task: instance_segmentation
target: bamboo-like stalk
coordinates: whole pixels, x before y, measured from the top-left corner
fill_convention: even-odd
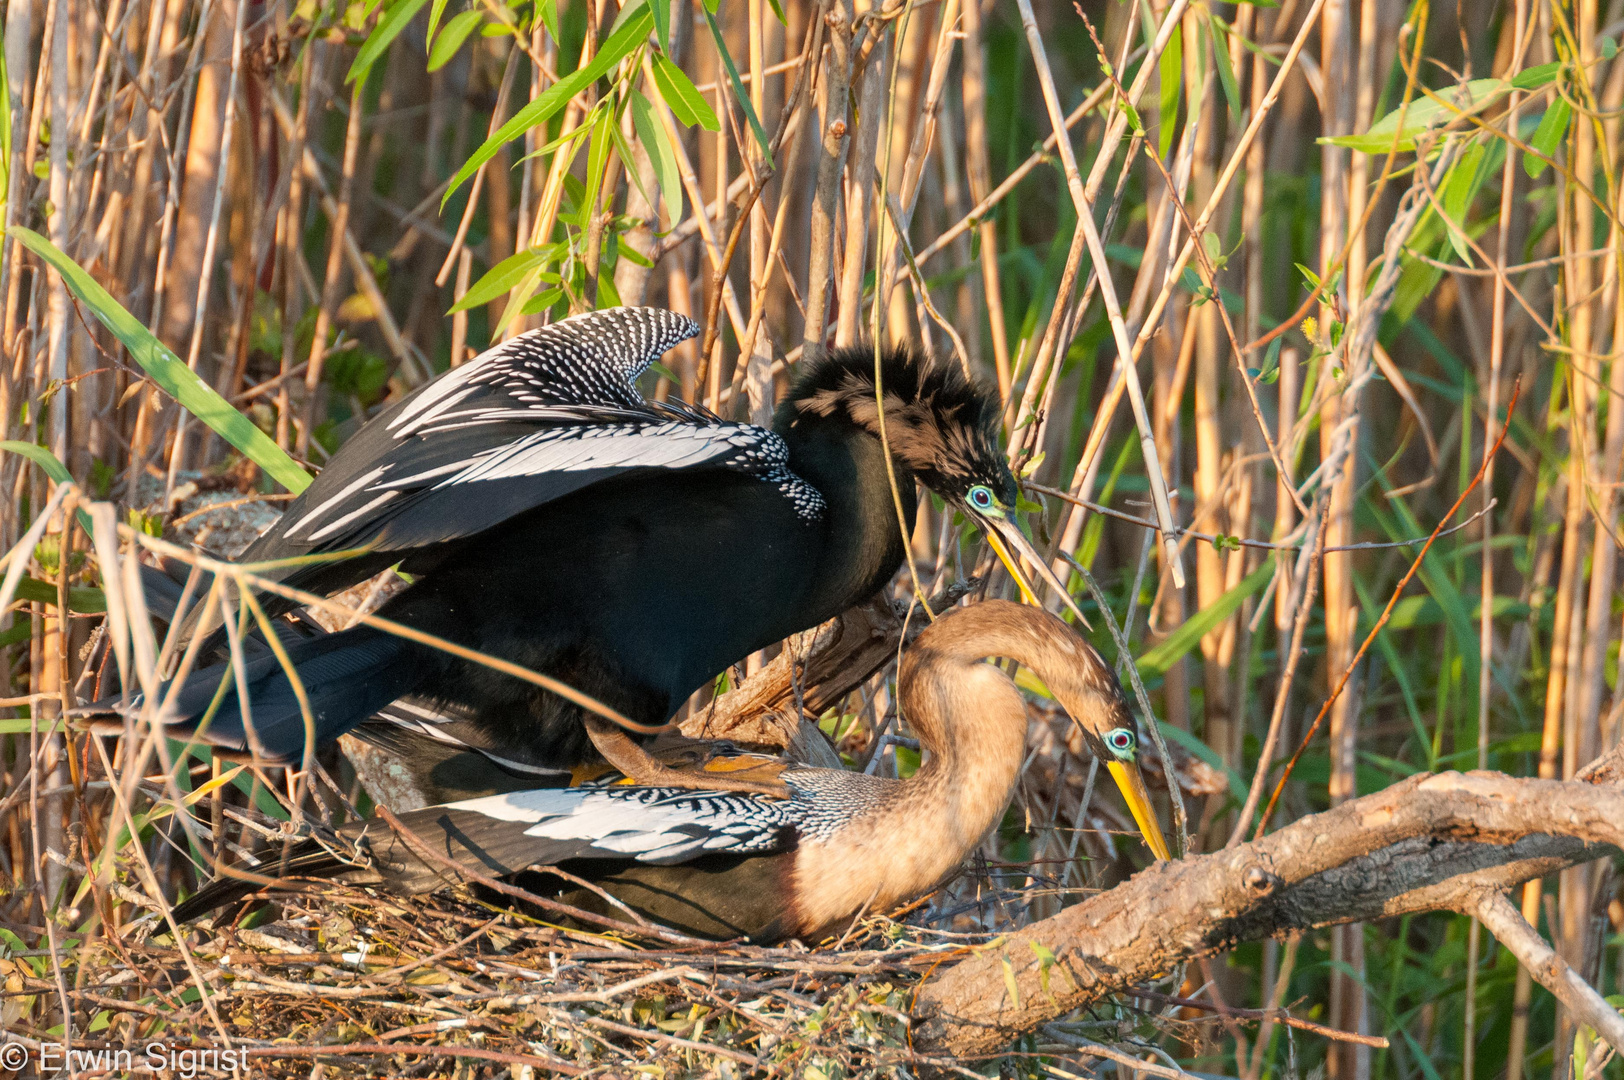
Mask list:
[[[825,102],[810,225],[806,308],[802,357],[810,362],[820,359],[825,349],[825,328],[836,270],[834,258],[840,185],[851,143],[849,99],[855,12],[848,0],[823,0],[818,11],[829,28],[829,49],[824,87]]]
[[[1183,588],[1184,578],[1168,496],[1136,369],[1131,360],[1133,352],[1110,276],[1102,270],[1100,276],[1101,294],[1118,348],[1130,402],[1140,434],[1151,492],[1162,536],[1163,550],[1174,587]],[[1084,190],[1069,139],[1061,137],[1057,144],[1064,164],[1068,188],[1078,214],[1078,222],[1096,266],[1103,268],[1107,265],[1105,250],[1094,221],[1092,205]],[[1029,0],[1019,0],[1023,25],[1032,50],[1051,123],[1057,135],[1066,131],[1053,82]]]
[[[352,203],[354,181],[361,138],[362,98],[363,83],[359,80],[351,93],[336,211],[330,223],[327,258],[310,349],[306,363],[305,385],[306,395],[304,420],[298,429],[295,441],[296,452],[303,456],[309,450],[324,361],[328,347],[327,337],[339,299],[340,276],[344,258],[344,245]]]
[[[749,275],[751,302],[750,325],[746,332],[749,340],[740,342],[742,362],[746,369],[745,387],[748,393],[749,413],[752,422],[769,426],[774,405],[771,374],[773,359],[771,342],[761,327],[768,301],[768,280],[774,229],[769,225],[766,208],[758,197],[749,212]],[[750,100],[757,117],[765,116],[766,71],[768,60],[765,51],[766,14],[761,0],[750,0],[747,31],[749,54]],[[765,170],[767,164],[761,150],[753,141],[743,149],[756,170]]]
[[[857,125],[850,150],[850,166],[847,170],[844,257],[836,303],[838,308],[835,341],[838,348],[858,345],[865,323],[862,312],[863,291],[870,225],[874,216],[876,177],[882,119],[886,112],[886,83],[891,65],[889,51],[894,46],[889,29],[883,31],[861,74],[856,107]]]
[[[229,77],[222,110],[212,194],[209,200],[209,219],[197,268],[195,291],[192,301],[191,330],[186,362],[189,369],[197,372],[207,321],[219,236],[221,215],[226,199],[226,185],[230,172],[231,147],[237,109],[238,86],[241,73],[243,41],[247,5],[246,0],[228,0],[234,12],[229,55]],[[170,456],[166,489],[172,492],[178,472],[186,468],[189,460],[186,441],[187,417],[182,413],[174,430],[174,444]]]
[[[1196,462],[1191,478],[1196,508],[1213,507],[1222,499],[1225,473],[1220,400],[1221,364],[1217,304],[1209,301],[1194,310],[1186,334],[1193,348],[1193,441]],[[1199,646],[1202,657],[1203,709],[1207,741],[1230,768],[1239,766],[1239,733],[1231,711],[1229,667],[1232,658],[1234,615],[1203,635]],[[1191,190],[1198,199],[1210,191],[1216,172],[1215,163],[1223,148],[1217,134],[1221,108],[1220,96],[1204,91],[1199,104],[1190,104],[1192,118],[1199,117],[1192,145]],[[1211,546],[1201,544],[1196,553],[1195,579],[1197,611],[1212,606],[1226,592],[1227,557]],[[1219,60],[1203,37],[1197,18],[1185,14],[1185,85],[1203,85],[1202,71],[1215,69]],[[1211,526],[1222,533],[1237,532],[1222,513]],[[1179,408],[1179,394],[1167,404]]]
[[[985,109],[987,77],[981,3],[971,0],[962,7],[964,32],[962,90],[966,152],[966,170],[971,198],[979,208],[986,203],[990,192],[990,161]],[[982,217],[977,225],[980,247],[980,299],[985,304],[993,355],[993,364],[1002,398],[1009,398],[1011,378],[1009,346],[998,263],[997,229],[990,217]]]
[[[1497,437],[1500,387],[1505,356],[1506,318],[1505,268],[1509,254],[1517,175],[1512,158],[1508,153],[1501,177],[1500,212],[1496,250],[1497,268],[1492,291],[1489,369],[1485,399],[1484,441],[1487,446]],[[1492,554],[1494,527],[1492,513],[1483,514],[1480,580],[1479,666],[1477,733],[1477,768],[1487,768],[1490,736],[1491,699],[1495,650],[1492,608],[1495,593],[1495,561]],[[1467,1080],[1475,1078],[1477,1011],[1477,983],[1480,964],[1481,926],[1475,918],[1469,930],[1463,1072]],[[1508,71],[1521,70],[1528,16],[1529,0],[1516,0],[1513,13],[1512,54]],[[1515,130],[1522,96],[1514,90],[1508,103],[1507,124]],[[1494,466],[1491,461],[1484,475],[1484,506],[1487,511],[1493,497]],[[1519,967],[1513,999],[1526,998],[1528,973]],[[1508,1080],[1514,1080],[1522,1064],[1508,1055],[1507,1068]],[[1526,1012],[1520,1022],[1526,1025]]]
[[[1590,559],[1589,484],[1595,468],[1593,437],[1596,413],[1597,333],[1602,321],[1593,262],[1581,258],[1564,265],[1571,300],[1566,342],[1568,346],[1566,480],[1568,493],[1563,534],[1563,566],[1568,593],[1565,613],[1559,594],[1551,663],[1552,683],[1557,682],[1558,644],[1562,636],[1560,698],[1547,701],[1561,727],[1561,777],[1570,777],[1588,758],[1592,736],[1581,710],[1586,674],[1581,665],[1585,651],[1583,637],[1589,585],[1585,568]],[[1570,966],[1582,967],[1586,963],[1585,942],[1590,930],[1589,868],[1581,867],[1563,872],[1558,879],[1556,915],[1549,932],[1557,951]],[[1576,98],[1582,107],[1572,132],[1573,175],[1587,184],[1597,172],[1597,130],[1582,109],[1596,100],[1587,72],[1576,75]],[[1594,63],[1599,14],[1595,0],[1583,0],[1563,15],[1581,63]],[[1585,250],[1595,230],[1594,204],[1575,189],[1573,195],[1566,239],[1570,253]],[[1557,1045],[1571,1044],[1575,1029],[1573,1020],[1564,1006],[1557,1011]]]
[[[1348,0],[1329,0],[1321,14],[1321,61],[1325,100],[1334,107],[1324,119],[1329,134],[1341,135],[1353,132],[1354,109],[1364,89],[1350,69],[1354,51],[1353,14]],[[1322,186],[1319,273],[1326,278],[1346,243],[1358,252],[1365,240],[1351,231],[1358,228],[1353,210],[1362,200],[1351,195],[1350,151],[1328,144],[1322,150]],[[1350,665],[1356,645],[1358,611],[1353,586],[1353,554],[1329,552],[1323,561],[1327,679],[1334,679]],[[1366,1023],[1364,926],[1354,924],[1333,930],[1332,957],[1338,968],[1331,977],[1329,1012],[1339,1027],[1364,1032]],[[1357,796],[1356,776],[1358,723],[1356,694],[1339,695],[1330,716],[1331,777],[1328,790],[1334,806]],[[1339,470],[1320,481],[1330,489],[1325,529],[1328,546],[1344,545],[1352,538],[1358,459],[1347,453]],[[1337,440],[1356,438],[1357,427],[1348,433],[1341,425],[1359,422],[1357,399],[1347,394],[1327,397],[1320,410],[1321,461],[1335,453]],[[1369,1080],[1369,1055],[1350,1047],[1337,1047],[1329,1057],[1329,1077],[1333,1080]],[[1355,260],[1350,256],[1348,273],[1340,290],[1351,318],[1358,314],[1363,290],[1351,284]],[[1319,325],[1329,327],[1341,314],[1333,305],[1321,303]],[[1331,357],[1319,369],[1322,385],[1331,377]]]

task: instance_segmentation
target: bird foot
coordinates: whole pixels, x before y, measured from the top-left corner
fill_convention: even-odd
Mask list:
[[[604,759],[635,783],[643,786],[672,787],[689,790],[746,792],[787,799],[790,794],[788,786],[774,776],[763,778],[759,767],[749,770],[759,774],[754,777],[707,770],[703,765],[694,769],[673,768],[657,760],[615,724],[597,717],[588,717],[585,722],[589,737]]]

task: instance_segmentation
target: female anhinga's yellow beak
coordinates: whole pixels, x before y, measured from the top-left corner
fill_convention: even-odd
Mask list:
[[[1035,588],[1020,563],[1023,558],[1085,626],[1091,626],[1069,592],[1001,504],[986,487],[972,488],[966,504],[971,516],[983,527],[987,540],[1019,588],[1025,603],[1040,607]],[[1122,795],[1147,845],[1159,860],[1171,859],[1170,851],[1136,760],[1137,740],[1132,731],[1121,726],[1105,731],[1093,731],[1080,719],[1074,716],[1092,750],[1105,764]],[[1112,674],[1112,690],[1120,699],[1123,693]]]

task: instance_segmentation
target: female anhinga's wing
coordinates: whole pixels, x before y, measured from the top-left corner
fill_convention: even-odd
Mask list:
[[[579,315],[511,339],[432,382],[371,421],[343,449],[279,522],[242,557],[251,562],[359,548],[395,555],[479,534],[517,515],[611,478],[645,470],[733,469],[777,486],[803,518],[815,522],[824,511],[820,494],[789,470],[784,442],[768,428],[730,422],[687,404],[646,402],[635,388],[634,380],[671,347],[697,333],[697,326],[684,316],[655,308],[618,308]],[[342,587],[314,567],[277,573],[282,580],[321,579],[325,588]],[[356,581],[371,572],[358,566]]]
[[[772,800],[746,794],[643,787],[589,786],[521,791],[426,808],[399,815],[401,824],[417,838],[455,864],[495,878],[511,875],[533,866],[558,865],[576,860],[649,866],[675,866],[714,856],[769,855],[793,849],[807,805],[802,799]],[[292,878],[343,879],[359,884],[381,883],[397,893],[410,895],[435,890],[450,883],[444,864],[424,862],[399,835],[375,822],[354,822],[340,831],[363,844],[367,858],[361,867],[343,860],[313,839],[297,847],[284,862],[279,856],[249,870],[268,870]],[[257,875],[219,877],[175,909],[176,920],[185,921],[258,890]]]

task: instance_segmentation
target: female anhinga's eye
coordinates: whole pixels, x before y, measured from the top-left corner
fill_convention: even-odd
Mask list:
[[[1133,732],[1125,728],[1116,728],[1104,734],[1104,741],[1108,749],[1117,757],[1121,759],[1130,760],[1134,757],[1136,748],[1136,737]]]
[[[997,502],[990,488],[984,485],[976,485],[971,488],[967,494],[967,499],[972,508],[983,513],[990,512],[996,508]]]

